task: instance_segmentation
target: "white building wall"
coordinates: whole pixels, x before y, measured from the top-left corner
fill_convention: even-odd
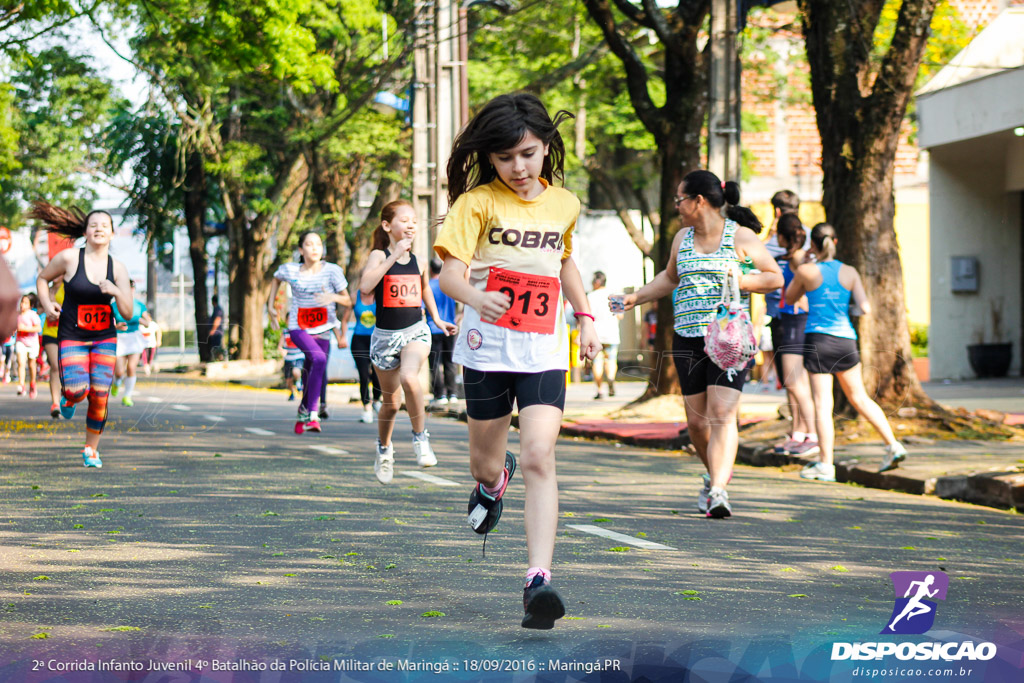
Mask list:
[[[1006,166],[987,154],[970,154],[968,143],[932,147],[930,184],[931,230],[932,315],[929,342],[931,373],[933,379],[975,377],[968,361],[966,347],[974,343],[1013,342],[1013,361],[1009,374],[1016,375],[1021,372],[1021,253],[1021,199],[1019,193],[1006,191]],[[980,264],[979,290],[977,294],[953,294],[951,290],[951,260],[952,256],[975,256]],[[1001,315],[999,330],[994,329],[994,313]]]

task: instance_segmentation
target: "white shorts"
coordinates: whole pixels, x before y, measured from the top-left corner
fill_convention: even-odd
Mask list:
[[[374,328],[371,338],[370,359],[375,366],[385,371],[393,370],[399,367],[401,351],[408,344],[412,342],[420,342],[425,344],[429,347],[431,343],[431,335],[430,330],[425,321],[421,320],[406,328],[399,330],[383,330],[379,328]]]
[[[15,344],[15,351],[17,355],[27,354],[29,359],[36,360],[39,355],[39,345],[38,336],[27,340],[17,340]]]
[[[117,339],[116,356],[121,357],[139,354],[143,351],[145,347],[143,337],[140,331],[133,332],[117,332]]]

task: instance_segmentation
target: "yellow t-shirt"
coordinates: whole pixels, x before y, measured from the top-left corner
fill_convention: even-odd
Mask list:
[[[442,260],[450,255],[469,265],[470,274],[469,283],[478,289],[484,290],[492,267],[520,273],[558,278],[564,260],[571,255],[572,235],[580,210],[580,200],[568,190],[547,185],[542,193],[532,200],[524,200],[497,179],[461,195],[448,212],[433,249]],[[453,356],[454,362],[481,371],[537,372],[568,369],[568,340],[561,295],[557,297],[554,333],[526,332],[484,322],[472,307],[466,306]]]
[[[44,322],[42,330],[42,335],[56,338],[59,324],[58,320],[51,321],[48,316],[44,316]],[[54,300],[57,304],[62,305],[64,301],[64,286],[62,282],[54,297]]]

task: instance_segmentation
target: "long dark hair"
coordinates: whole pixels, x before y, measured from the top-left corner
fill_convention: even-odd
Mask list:
[[[793,213],[785,213],[778,219],[777,231],[780,244],[784,240],[787,246],[787,256],[791,256],[796,251],[804,246],[806,239],[806,232],[798,216]]]
[[[405,206],[414,207],[408,200],[400,199],[387,203],[381,210],[380,220],[372,235],[372,249],[384,251],[390,244],[390,239],[389,235],[384,229],[382,223],[392,221],[400,207]]]
[[[755,233],[760,233],[763,229],[761,222],[749,208],[738,205],[740,200],[740,189],[737,183],[730,181],[724,183],[712,172],[705,170],[696,170],[687,174],[683,180],[684,193],[693,196],[700,195],[704,197],[712,207],[719,209],[726,205],[726,216],[740,225],[749,228]]]
[[[449,187],[448,200],[450,206],[464,193],[476,187],[491,182],[499,176],[488,158],[488,154],[508,150],[518,145],[529,131],[550,147],[544,162],[540,176],[550,184],[557,178],[564,181],[565,146],[557,128],[565,119],[574,118],[571,113],[560,109],[552,120],[541,101],[534,95],[527,93],[502,94],[488,102],[472,119],[455,139],[447,167]]]
[[[106,215],[113,225],[112,215],[107,212],[100,210],[93,210],[87,214],[77,207],[66,209],[61,208],[44,201],[35,201],[27,214],[29,218],[36,220],[44,224],[48,232],[59,234],[74,240],[84,236],[90,217],[99,214]]]

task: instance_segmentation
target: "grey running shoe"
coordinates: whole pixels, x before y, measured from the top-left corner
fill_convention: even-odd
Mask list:
[[[811,440],[809,437],[804,439],[804,441],[788,449],[788,453],[792,455],[808,456],[815,455],[820,453],[820,447],[817,441]]]
[[[820,462],[814,462],[803,468],[800,473],[801,478],[821,481],[832,482],[836,482],[836,472],[834,464],[827,464]]]
[[[700,513],[707,513],[708,507],[708,496],[711,490],[710,479],[709,474],[705,473],[701,475],[702,481],[702,488],[698,494],[697,503],[697,508]]]
[[[897,468],[900,462],[906,459],[907,453],[907,449],[898,441],[891,445],[887,446],[883,460],[878,472],[881,473]]]
[[[727,492],[723,489],[718,487],[712,487],[708,495],[706,516],[712,518],[723,518],[731,515],[731,509]]]

